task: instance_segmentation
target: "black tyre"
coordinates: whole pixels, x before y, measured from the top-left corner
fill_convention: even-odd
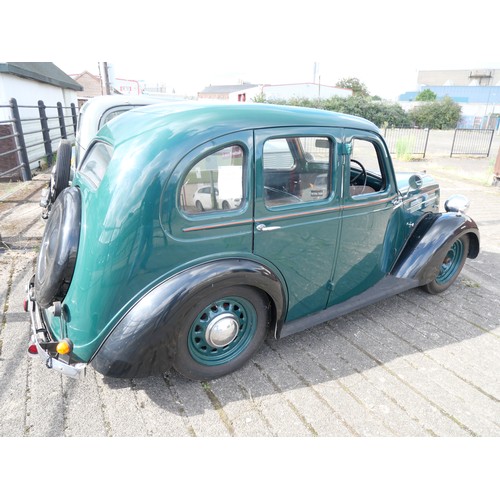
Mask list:
[[[174,369],[182,375],[192,380],[209,380],[226,375],[241,368],[255,353],[261,346],[267,334],[268,314],[268,296],[253,287],[216,285],[207,289],[207,294],[201,293],[190,298],[182,305],[173,322],[174,332],[176,336],[176,352],[173,362]]]
[[[204,209],[202,204],[198,199],[195,204],[198,211],[200,212],[204,211]]]
[[[466,234],[453,241],[441,265],[439,273],[433,281],[421,287],[430,294],[437,294],[445,291],[455,282],[463,267],[469,251],[469,238]]]
[[[62,300],[66,294],[73,275],[79,242],[81,215],[81,198],[79,189],[72,187],[63,191],[54,204],[45,229],[38,258],[35,279],[35,287],[36,299],[40,306],[47,308],[55,301]]]
[[[72,148],[71,141],[62,138],[58,147],[56,163],[52,171],[50,183],[50,201],[53,203],[64,189],[69,185]]]

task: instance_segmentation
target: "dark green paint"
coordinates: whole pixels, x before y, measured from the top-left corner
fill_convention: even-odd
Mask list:
[[[437,277],[436,276],[436,281],[439,285],[443,285],[450,281],[460,269],[460,265],[463,257],[464,251],[464,243],[459,239],[454,242],[452,246],[448,252],[441,266],[440,271]]]
[[[216,259],[233,258],[251,259],[264,264],[279,276],[288,301],[286,321],[297,319],[358,294],[378,281],[387,273],[411,233],[408,223],[419,219],[424,209],[422,204],[409,210],[417,195],[404,186],[401,203],[395,205],[393,200],[399,197],[389,155],[376,127],[363,119],[318,110],[264,105],[203,105],[192,103],[138,108],[113,120],[98,133],[97,140],[107,142],[114,150],[102,183],[96,188],[77,170],[73,183],[82,193],[82,226],[78,256],[72,282],[64,301],[67,333],[75,345],[74,354],[79,360],[88,361],[127,311],[157,285],[182,271]],[[327,136],[337,147],[332,159],[331,195],[328,199],[292,206],[269,208],[264,204],[262,178],[262,144],[268,138],[287,134]],[[193,164],[206,153],[231,144],[238,144],[244,150],[246,173],[244,179],[245,201],[237,210],[189,216],[177,207],[182,181]],[[349,181],[345,172],[349,151],[345,143],[353,136],[367,136],[378,143],[384,154],[384,167],[387,180],[384,190],[372,196],[368,205],[347,196]],[[192,355],[207,364],[223,362],[217,353],[205,359],[192,342]],[[252,335],[253,311],[247,304],[241,304],[249,320],[244,339]],[[50,330],[59,338],[60,320],[45,313]],[[259,233],[254,227],[263,221],[268,226],[279,225],[281,230]],[[240,353],[236,348],[229,351],[229,358]],[[433,184],[429,178],[422,189]]]

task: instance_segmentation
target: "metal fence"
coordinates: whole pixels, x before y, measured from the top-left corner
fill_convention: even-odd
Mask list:
[[[425,158],[427,148],[430,129],[404,128],[386,128],[384,131],[384,137],[388,146],[390,154],[395,154],[399,158],[404,158],[405,156],[420,155]]]
[[[450,157],[456,155],[489,156],[493,139],[494,131],[493,129],[456,129],[453,140]]]
[[[22,181],[31,180],[32,176],[31,170],[39,167],[42,160],[46,161],[48,166],[52,166],[59,139],[75,138],[77,123],[77,114],[76,107],[73,103],[66,108],[59,102],[54,106],[47,106],[40,100],[36,106],[18,105],[16,99],[11,98],[8,105],[0,105],[0,110],[5,108],[8,112],[3,114],[11,117],[0,120],[0,177],[14,177],[19,176]]]

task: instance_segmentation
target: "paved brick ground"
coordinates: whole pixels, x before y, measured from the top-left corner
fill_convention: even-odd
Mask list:
[[[449,172],[435,171],[442,185],[442,199],[454,192],[465,193],[472,201],[470,213],[477,221],[482,233],[482,252],[477,260],[468,262],[457,284],[439,297],[414,290],[284,340],[267,342],[251,363],[237,373],[210,383],[191,383],[173,373],[146,379],[120,380],[107,379],[90,369],[85,380],[77,381],[61,377],[26,355],[29,328],[27,315],[21,310],[25,284],[32,273],[44,224],[40,219],[39,192],[46,178],[42,176],[12,193],[0,206],[0,234],[4,244],[0,256],[0,436],[500,436],[500,189],[481,183],[449,178]],[[423,164],[432,172],[432,162]]]

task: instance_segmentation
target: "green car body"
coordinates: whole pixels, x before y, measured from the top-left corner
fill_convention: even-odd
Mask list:
[[[75,175],[72,186],[61,193],[60,208],[49,219],[36,274],[30,285],[29,301],[34,331],[32,341],[50,365],[69,375],[66,366],[78,367],[76,375],[89,363],[106,375],[121,377],[141,376],[168,370],[173,365],[181,374],[194,379],[211,379],[238,369],[257,350],[266,335],[284,336],[410,288],[423,285],[434,293],[448,287],[459,273],[466,257],[474,258],[479,253],[479,233],[474,222],[458,210],[439,214],[439,187],[429,175],[396,174],[386,145],[377,127],[364,119],[319,110],[254,104],[236,105],[186,103],[147,106],[115,118],[99,131]],[[54,345],[66,337],[72,347],[69,355],[56,354]],[[52,264],[50,259],[61,250],[63,265]],[[67,237],[71,250],[56,242]]]

